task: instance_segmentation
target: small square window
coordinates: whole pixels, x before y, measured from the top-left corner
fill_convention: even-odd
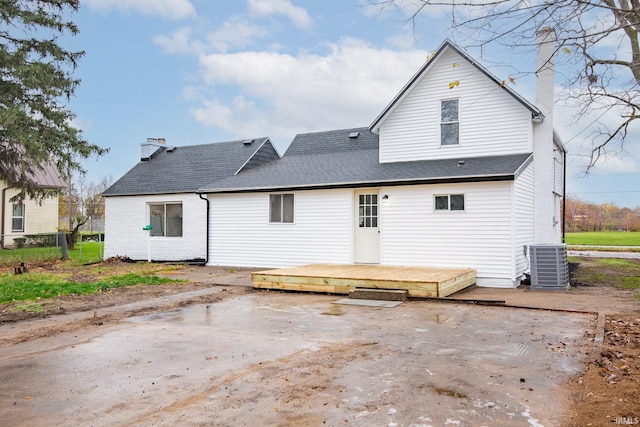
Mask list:
[[[150,231],[150,236],[161,237],[182,237],[183,220],[181,203],[160,203],[149,205],[150,218],[149,222],[152,227]]]
[[[450,195],[437,195],[434,197],[435,209],[437,211],[464,211],[465,207],[464,194],[454,194]]]
[[[271,194],[269,200],[270,215],[269,217],[271,223],[294,223],[294,194]]]
[[[450,195],[450,210],[464,210],[464,195],[460,194],[455,194],[457,195]]]

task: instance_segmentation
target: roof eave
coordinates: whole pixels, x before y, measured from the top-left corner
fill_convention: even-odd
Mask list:
[[[515,173],[509,173],[505,174],[496,174],[442,177],[432,178],[416,178],[406,179],[384,180],[332,183],[289,185],[262,187],[248,187],[216,189],[201,189],[196,192],[199,194],[214,194],[237,193],[283,191],[314,190],[323,189],[356,188],[379,186],[381,187],[407,185],[436,184],[468,182],[484,182],[511,181],[515,179]]]

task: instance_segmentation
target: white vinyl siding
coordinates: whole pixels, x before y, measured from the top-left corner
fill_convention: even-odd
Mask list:
[[[514,183],[514,235],[514,251],[516,275],[518,277],[524,273],[529,271],[529,266],[524,251],[524,247],[532,244],[534,240],[534,223],[533,219],[534,203],[534,187],[533,164],[530,164],[520,175]]]
[[[254,267],[283,267],[314,263],[353,263],[353,226],[354,222],[353,189],[334,190],[300,191],[294,193],[295,205],[295,223],[284,227],[280,224],[269,223],[269,193],[256,193],[209,195],[211,205],[210,224],[210,250],[209,265],[224,265]]]
[[[380,162],[390,162],[423,160],[512,154],[533,151],[532,140],[533,136],[531,112],[501,87],[452,50],[447,50],[426,71],[412,89],[386,118],[380,129]],[[459,100],[460,116],[460,137],[459,145],[442,146],[440,142],[440,100],[455,98]],[[450,89],[448,84],[457,80],[460,84]]]
[[[473,268],[477,270],[478,285],[513,287],[514,275],[511,223],[511,182],[481,183],[406,186],[383,189],[391,201],[382,208],[383,219],[381,233],[382,263],[390,265],[409,265],[433,267]],[[434,195],[443,194],[465,194],[465,213],[444,213],[434,210]]]
[[[150,221],[150,206],[155,204],[182,205],[182,236],[168,238],[159,236],[150,238],[151,259],[158,261],[178,261],[198,259],[204,259],[206,255],[206,202],[194,194],[171,194],[167,195],[120,197],[105,197],[105,258],[117,256],[125,256],[135,260],[147,260],[147,231],[142,230]]]

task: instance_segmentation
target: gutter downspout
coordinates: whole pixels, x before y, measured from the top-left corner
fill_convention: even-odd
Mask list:
[[[566,150],[563,154],[563,202],[561,230],[562,234],[562,243],[566,243],[565,238],[566,211],[566,182],[567,162],[566,158],[567,156]]]
[[[207,197],[203,197],[203,193],[197,193],[200,199],[204,200],[206,203],[206,236],[205,255],[204,259],[205,259],[204,265],[206,266],[208,264],[209,246],[209,236],[210,232],[209,227],[210,205],[210,201]]]

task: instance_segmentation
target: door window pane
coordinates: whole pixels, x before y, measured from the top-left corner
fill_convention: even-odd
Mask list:
[[[358,227],[363,228],[376,228],[378,225],[378,208],[377,204],[378,198],[378,194],[365,194],[358,197],[359,202],[358,213]]]

